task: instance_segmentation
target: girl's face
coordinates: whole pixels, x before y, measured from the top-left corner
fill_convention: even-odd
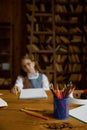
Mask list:
[[[27,73],[32,73],[30,74],[35,73],[35,62],[34,62],[29,59],[23,59],[22,62],[22,69]]]

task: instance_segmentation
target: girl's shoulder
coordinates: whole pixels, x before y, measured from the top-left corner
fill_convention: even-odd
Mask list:
[[[47,79],[47,75],[43,73],[41,73],[42,77],[43,78]]]
[[[18,77],[16,78],[24,80],[25,79],[29,77],[26,76],[18,75]]]

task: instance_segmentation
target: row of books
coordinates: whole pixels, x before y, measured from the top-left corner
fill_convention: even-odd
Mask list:
[[[39,15],[36,17],[35,15],[34,20],[34,22],[38,23],[43,22],[41,23],[45,22],[43,23],[48,23],[48,24],[52,22],[52,16],[47,16],[49,15],[45,16],[47,15]],[[29,22],[32,22],[32,17],[33,19],[32,14],[26,13],[26,17]]]
[[[67,12],[76,13],[81,13],[83,10],[83,5],[77,4],[78,5],[74,4],[76,5],[72,4],[67,4],[69,5],[65,4],[67,5],[62,4],[62,5],[58,3],[58,4],[55,5],[55,12],[60,13],[69,13]]]
[[[67,21],[67,17],[62,17],[61,15],[57,14],[56,14],[54,18],[55,23],[57,24],[62,23],[63,24],[67,23],[67,25],[70,24],[75,24],[79,22],[80,18],[78,15],[78,17],[76,16],[72,16],[68,17],[68,19]],[[29,22],[32,22],[32,18],[33,20],[33,21],[37,24],[38,24],[38,22],[35,16],[34,19],[33,18],[33,16],[28,13],[26,13],[26,17]],[[38,16],[39,18],[42,17],[44,18],[44,20],[41,22],[44,23],[44,22],[48,24],[48,26],[50,22],[51,24],[52,20],[52,17],[50,16],[43,17],[43,16]],[[79,32],[77,31],[81,32],[81,28],[80,30],[77,26],[77,29],[76,27],[74,31]],[[63,25],[62,30],[66,31],[65,27],[64,29],[65,25],[64,27]],[[86,27],[85,25],[83,29],[86,30],[87,30]],[[46,22],[44,21],[45,20],[46,20]],[[58,31],[57,27],[56,28]],[[40,21],[39,20],[39,22],[40,22]],[[71,29],[71,31],[72,31],[72,30]]]
[[[70,53],[78,53],[78,55],[81,51],[81,47],[80,46],[70,45],[69,44],[68,51]]]
[[[72,37],[62,36],[64,35],[58,36],[57,34],[56,39],[56,43],[59,44],[64,44],[64,42],[67,46],[67,44],[76,43],[81,43],[82,41],[82,36],[76,35],[72,35]]]
[[[33,7],[35,11],[36,12],[51,12],[52,10],[51,11],[52,7],[51,3],[50,5],[51,1],[42,3],[39,2],[34,5],[26,3],[26,8],[27,6],[28,11],[33,11]],[[48,3],[49,6],[47,6]]]
[[[61,15],[57,14],[56,13],[55,18],[54,20],[56,24],[61,22],[62,23],[68,23],[66,24],[73,23],[78,23],[79,19],[80,21],[79,16],[71,16],[67,19],[69,20],[65,19],[68,17],[62,17]],[[65,32],[69,31],[72,32],[77,32],[81,33],[82,31],[76,24],[76,28],[75,25],[73,28],[72,26],[68,28],[69,27],[64,25],[62,26],[58,25],[60,26],[56,25],[55,24],[55,29],[60,31],[61,30]],[[43,16],[34,17],[34,19],[33,20],[36,25],[38,25],[39,28],[39,24],[41,22],[49,25],[49,23],[52,23],[52,16],[45,16],[41,15]],[[26,13],[26,17],[29,22],[33,22],[32,21],[33,16],[28,13]],[[86,31],[87,33],[87,26],[84,25],[83,27],[84,31]],[[39,22],[38,21],[39,18]],[[27,26],[29,26],[28,24]],[[31,24],[30,25],[31,27]]]
[[[82,76],[82,74],[71,74],[69,78],[69,80],[74,82],[77,81],[75,82],[79,81],[78,82],[81,80]]]
[[[37,34],[33,36],[33,39],[32,40],[33,43],[37,43],[40,44],[40,43],[48,44],[50,43],[53,42],[53,38],[52,35],[45,35],[45,34]],[[29,35],[29,36],[27,36],[27,39],[29,39],[29,41],[31,40],[31,36]],[[30,43],[30,42],[29,43]]]
[[[83,31],[87,32],[87,26],[85,26],[84,25],[83,30],[76,26],[77,27],[71,27],[69,28],[62,25],[63,26],[59,26],[55,25],[55,29],[56,33],[61,33],[65,34],[63,33],[68,34],[68,33],[75,34],[76,33],[80,35],[80,33],[81,35]],[[35,23],[34,26],[34,30],[37,32],[42,31],[46,31],[50,33],[51,31],[52,33],[52,25],[51,23],[49,27],[48,24],[50,23],[45,23],[44,27],[42,22],[42,24],[38,23]],[[26,24],[27,32],[31,32],[32,31],[31,24],[27,23],[29,24]]]
[[[57,23],[61,22],[59,23],[65,23],[69,24],[70,23],[74,24],[78,23],[81,17],[80,15],[78,16],[72,16],[74,15],[68,16],[68,20],[66,16],[65,18],[62,14],[62,17],[61,14],[55,14],[55,22]]]
[[[65,73],[67,71],[63,70],[66,68],[66,66],[64,66],[65,68],[63,68],[63,64],[59,64],[57,63],[55,64],[56,70],[58,73]]]
[[[65,62],[64,64],[58,63],[56,61],[55,68],[56,66],[56,71],[59,73],[68,73],[66,72],[71,73],[77,73],[81,72],[82,67],[81,64],[73,63],[75,64],[67,63]]]
[[[69,62],[72,63],[80,63],[80,59],[78,55],[79,54],[72,54],[68,56]]]
[[[68,11],[74,13],[79,13],[83,11],[83,5],[77,3],[77,5],[75,4],[69,3],[68,5],[64,3],[65,4],[60,4],[58,0],[58,4],[56,1],[56,5],[54,1],[55,12],[61,13],[59,12],[64,13],[62,12],[67,13]],[[52,9],[52,2],[48,1],[50,2],[39,3],[41,2],[39,2],[34,5],[27,3],[26,2],[26,6],[28,10],[29,11],[33,11],[33,7],[36,13],[37,12],[47,12],[45,11],[49,12],[50,11],[51,13]],[[48,3],[49,6],[47,6]]]
[[[79,56],[81,53],[79,47],[75,46],[71,46],[71,49],[70,47],[66,47],[66,46],[59,44],[61,45],[58,45],[55,49],[57,56],[58,61],[61,61],[59,59],[63,60],[61,58],[64,56],[62,55],[67,55],[67,53],[72,60],[73,58],[71,57],[75,56],[73,57],[77,57],[73,59],[78,59],[77,56]],[[53,50],[53,46],[50,44],[44,44],[46,43],[41,44],[41,43],[36,44],[32,43],[34,44],[28,44],[27,47],[28,50],[36,51],[40,51],[43,50],[41,51],[46,50]],[[86,53],[85,49],[86,50],[85,48],[84,48],[83,52]],[[61,53],[61,57],[60,59],[60,55]],[[74,61],[78,61],[80,60],[76,60]],[[72,61],[71,59],[70,61]]]
[[[62,44],[58,44],[56,48],[55,49],[56,53],[59,54],[63,54],[61,53],[67,54],[68,53],[68,49],[67,46],[66,46]]]
[[[80,54],[81,50],[81,48],[82,44],[76,45],[76,42],[79,42],[77,43],[82,42],[78,40],[80,39],[73,39],[73,42],[75,42],[75,44],[70,44],[71,42],[68,40],[69,39],[63,36],[59,36],[61,37],[56,37],[56,41],[55,45],[56,43],[55,50],[57,54],[62,52],[63,53],[71,53],[69,54],[73,53],[77,54],[76,53]],[[38,51],[46,49],[46,50],[50,50],[54,49],[52,42],[53,41],[52,36],[44,37],[46,36],[42,35],[40,36],[39,34],[39,38],[35,36],[34,36],[32,40],[31,37],[31,36],[26,37],[29,39],[27,47],[28,49],[31,48],[29,49],[33,48],[31,49]],[[32,41],[32,46],[30,43],[31,39]],[[84,48],[84,53],[85,51],[85,46]]]
[[[67,59],[67,55],[63,55],[59,54],[58,55],[57,54],[55,58],[57,63],[61,63],[61,64],[65,62]]]
[[[70,73],[76,72],[74,73],[78,72],[76,73],[81,72],[82,67],[81,64],[75,64],[77,63],[71,64],[69,62],[68,67],[69,65],[68,70]]]
[[[43,51],[47,51],[51,50],[52,52],[53,49],[54,48],[49,45],[46,45],[44,48],[44,45],[40,44],[38,48],[38,45],[32,44],[28,44],[27,46],[27,50],[30,52],[31,49],[34,53],[34,51],[37,52],[41,51],[39,52]]]
[[[57,77],[57,81],[55,82],[57,82],[60,89],[63,89],[65,87],[63,86],[65,82],[70,81],[72,81],[74,83],[81,81],[82,77],[82,76],[81,72],[80,74],[73,73],[75,74],[69,74],[69,77],[68,75],[66,76],[62,75],[58,75]]]
[[[62,26],[55,25],[55,31],[59,33],[79,33],[77,34],[82,33],[82,29],[80,29],[80,28],[76,26],[77,27],[73,26],[75,27],[70,27],[62,25]]]
[[[63,44],[68,45],[72,43],[73,44],[74,43],[82,43],[82,37],[80,36],[75,35],[71,37],[73,38],[71,39],[67,38],[69,37],[63,36],[58,36],[54,37],[56,38],[56,42],[55,40],[56,44]],[[45,35],[36,34],[38,35],[36,37],[35,34],[31,40],[31,36],[27,36],[27,37],[29,40],[30,41],[32,40],[33,43],[39,43],[37,44],[42,43],[47,43],[47,44],[52,42],[53,39],[52,36],[47,36],[45,40]],[[30,43],[31,42],[29,42],[29,43]],[[80,44],[80,45],[81,45],[82,44]]]
[[[66,54],[60,54],[56,55],[56,61],[57,63],[61,63],[61,64],[65,62],[66,61],[72,64],[72,63],[76,63],[76,64],[80,63],[80,59],[78,54],[69,54],[71,55],[68,54],[64,55]]]

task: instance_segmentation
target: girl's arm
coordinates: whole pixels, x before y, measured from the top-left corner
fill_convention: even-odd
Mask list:
[[[20,92],[23,87],[23,78],[20,76],[18,76],[14,85],[12,89],[11,90],[12,93],[15,94],[20,93]]]
[[[44,73],[42,76],[43,87],[45,90],[49,90],[50,88],[50,84],[48,78]]]

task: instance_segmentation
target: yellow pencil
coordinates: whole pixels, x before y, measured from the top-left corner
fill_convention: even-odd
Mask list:
[[[30,111],[23,109],[20,110],[24,112],[25,112],[30,115],[41,118],[45,120],[48,120],[48,117],[42,115],[35,112]]]
[[[15,88],[15,92],[17,96],[19,93],[18,88]]]
[[[16,95],[18,95],[18,93],[20,92],[16,91]]]
[[[31,111],[38,111],[42,112],[43,111],[47,111],[42,109],[36,108],[26,107],[23,109]]]

